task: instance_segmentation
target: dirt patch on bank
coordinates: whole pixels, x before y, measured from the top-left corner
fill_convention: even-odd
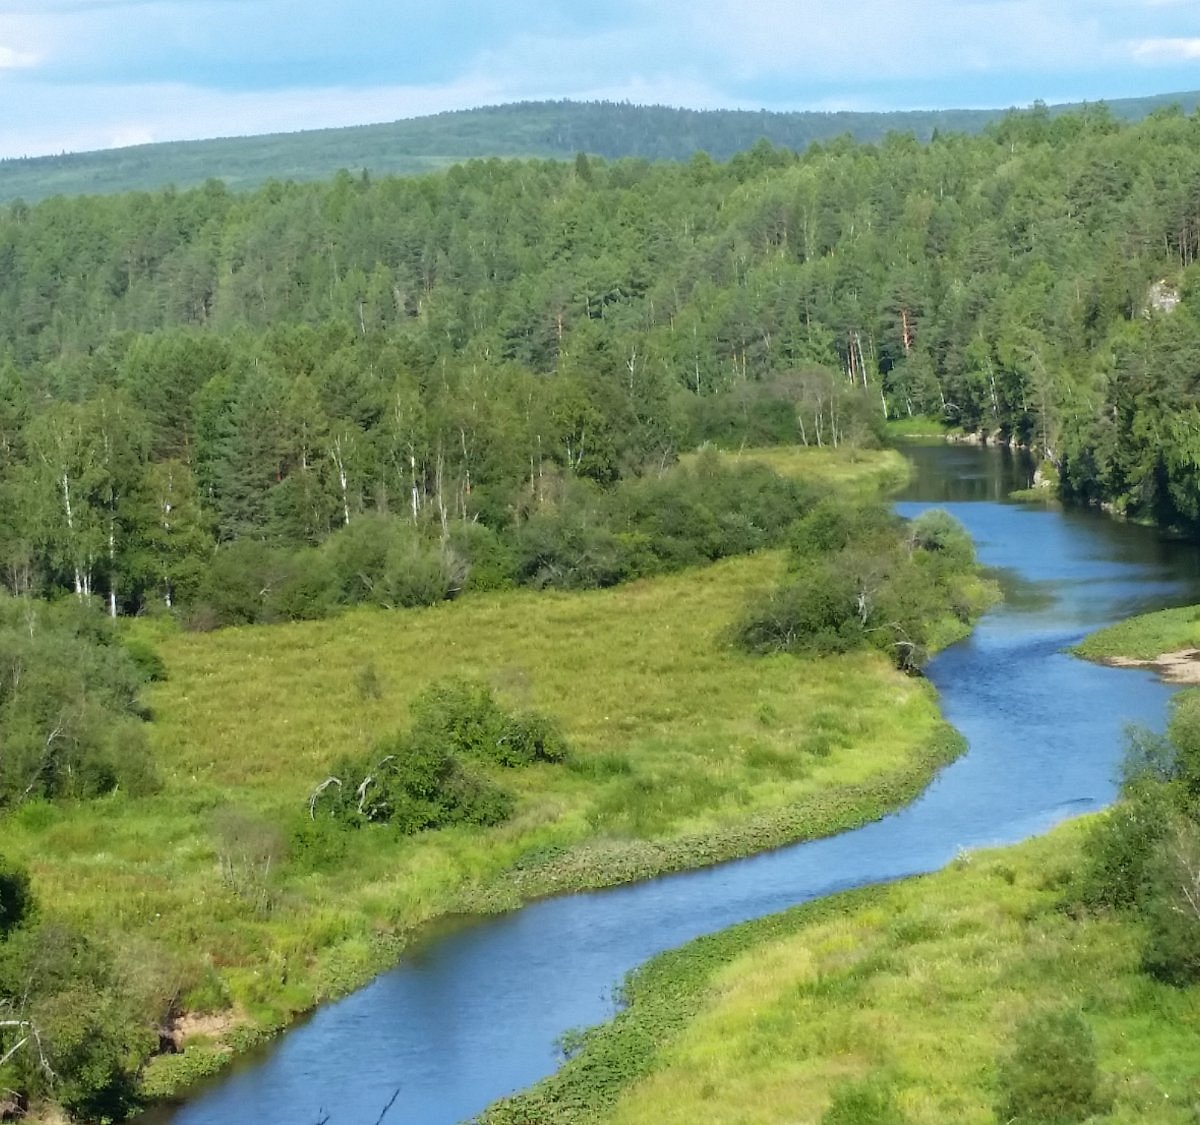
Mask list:
[[[1152,659],[1136,659],[1124,657],[1111,657],[1104,660],[1106,664],[1117,667],[1133,667],[1150,669],[1166,682],[1184,685],[1200,685],[1200,649],[1186,649],[1180,651],[1162,654]]]
[[[160,1030],[161,1045],[164,1053],[174,1053],[182,1050],[189,1041],[201,1037],[220,1043],[230,1031],[247,1022],[245,1016],[235,1011],[205,1014],[185,1013],[171,1020],[168,1025]]]

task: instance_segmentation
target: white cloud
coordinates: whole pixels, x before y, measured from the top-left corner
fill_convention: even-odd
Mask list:
[[[1193,61],[1200,60],[1200,38],[1155,38],[1142,40],[1133,44],[1133,55],[1139,61],[1152,63]]]
[[[36,66],[40,60],[38,55],[32,52],[24,51],[0,44],[0,71],[11,70],[28,69]]]

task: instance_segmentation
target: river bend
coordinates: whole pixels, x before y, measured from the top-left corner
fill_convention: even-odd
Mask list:
[[[612,989],[628,971],[656,953],[715,930],[847,888],[938,869],[964,848],[1019,841],[1069,817],[1111,802],[1127,723],[1161,727],[1170,690],[1145,672],[1092,666],[1062,652],[1087,632],[1124,616],[1200,598],[1195,548],[1163,541],[1151,531],[1083,512],[1059,512],[1001,502],[1009,489],[1027,484],[1028,468],[1002,451],[957,447],[916,448],[916,480],[896,506],[906,516],[932,505],[947,507],[974,536],[982,561],[1000,571],[1007,601],[983,619],[970,639],[941,653],[928,668],[946,716],[968,739],[969,752],[942,772],[914,805],[858,830],[711,868],[606,891],[541,901],[509,915],[448,928],[414,948],[401,965],[341,1002],[333,1003],[182,1105],[145,1115],[144,1125],[304,1125],[329,1112],[331,1125],[372,1124],[397,1087],[401,1092],[391,1119],[411,1125],[453,1125],[552,1071],[559,1061],[554,1043],[564,1030],[602,1021],[613,1012]]]

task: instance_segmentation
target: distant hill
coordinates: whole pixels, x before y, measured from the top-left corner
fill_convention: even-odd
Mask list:
[[[385,124],[211,140],[161,143],[76,154],[0,161],[0,203],[20,198],[30,203],[57,193],[71,195],[157,189],[172,184],[183,189],[217,177],[234,189],[255,187],[269,179],[315,180],[327,178],[337,171],[411,174],[437,169],[473,158],[502,157],[568,158],[581,151],[609,158],[638,157],[654,160],[684,160],[700,150],[723,160],[765,138],[775,145],[799,149],[846,133],[861,141],[879,140],[889,132],[911,132],[925,142],[935,131],[975,133],[1012,110],[927,110],[880,113],[693,110],[623,103],[558,101],[519,103],[444,113]],[[1172,104],[1191,114],[1200,103],[1200,91],[1109,101],[1107,106],[1116,118],[1135,121]],[[1049,106],[1052,115],[1080,108],[1077,103]]]

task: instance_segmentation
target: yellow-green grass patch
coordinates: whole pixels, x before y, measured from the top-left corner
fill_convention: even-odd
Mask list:
[[[1087,659],[1098,660],[1119,659],[1152,660],[1161,655],[1200,647],[1200,605],[1163,610],[1133,617],[1092,633],[1073,649],[1076,654]]]
[[[722,456],[735,463],[757,462],[766,465],[782,476],[794,476],[842,487],[852,487],[858,492],[889,492],[902,487],[912,474],[911,464],[897,450],[866,450],[850,447],[781,446],[765,448],[755,448],[723,453]]]

